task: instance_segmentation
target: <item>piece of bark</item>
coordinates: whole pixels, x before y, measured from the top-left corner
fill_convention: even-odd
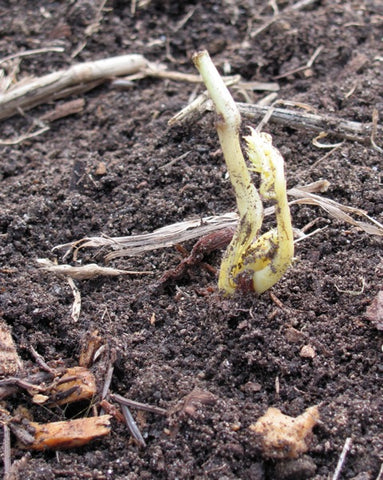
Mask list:
[[[79,359],[79,364],[80,366],[89,368],[93,364],[95,357],[94,359],[96,353],[102,345],[103,341],[102,337],[98,335],[98,331],[96,330],[86,334],[82,341],[81,349]]]
[[[23,367],[22,361],[19,357],[13,340],[11,334],[11,329],[6,325],[4,321],[0,317],[0,376],[5,376],[14,375],[18,373]]]
[[[85,102],[84,98],[80,98],[70,101],[66,102],[63,104],[58,105],[52,110],[46,113],[40,117],[40,121],[47,122],[52,122],[56,120],[60,119],[73,114],[82,112],[84,108]]]
[[[368,307],[366,311],[365,316],[375,326],[377,330],[383,330],[383,290],[380,290],[372,302]]]
[[[39,451],[49,449],[55,450],[60,449],[76,448],[87,444],[93,440],[109,434],[111,429],[110,422],[111,415],[104,415],[97,417],[92,417],[56,422],[41,424],[34,422],[28,422],[28,427],[32,432],[33,438],[31,442],[24,443],[20,441],[21,448]]]
[[[19,390],[23,390],[27,392],[31,395],[35,395],[39,393],[44,394],[46,391],[46,387],[41,387],[41,384],[45,385],[53,380],[53,375],[46,372],[40,372],[23,378],[8,376],[4,379],[0,380],[0,401],[14,394]]]
[[[47,394],[49,397],[49,404],[61,405],[76,402],[82,400],[88,400],[95,396],[97,390],[95,376],[87,368],[76,366],[77,367],[68,368],[63,376],[53,385],[52,389],[48,390]]]

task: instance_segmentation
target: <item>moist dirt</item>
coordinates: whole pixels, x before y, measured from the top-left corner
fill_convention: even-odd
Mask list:
[[[51,123],[49,131],[16,145],[1,145],[0,180],[0,314],[10,328],[27,372],[36,368],[30,345],[50,364],[77,365],[81,345],[89,332],[97,330],[116,359],[110,390],[131,399],[167,409],[168,416],[132,411],[147,445],[142,449],[130,439],[126,426],[112,419],[112,434],[78,449],[25,454],[12,437],[12,461],[21,460],[15,469],[15,478],[32,479],[322,479],[332,478],[347,437],[352,439],[339,479],[376,480],[383,460],[382,349],[382,334],[364,314],[382,287],[382,260],[381,239],[335,219],[316,206],[292,206],[293,227],[300,230],[315,220],[306,233],[319,229],[317,233],[297,243],[294,264],[278,284],[262,295],[240,294],[225,299],[217,290],[217,274],[223,250],[214,252],[160,292],[151,288],[164,272],[178,265],[183,255],[173,247],[114,261],[109,266],[153,273],[76,282],[83,298],[78,322],[71,319],[72,292],[65,279],[38,270],[37,257],[64,262],[61,251],[51,251],[54,246],[92,235],[123,236],[149,232],[178,221],[235,211],[235,200],[221,153],[212,112],[170,129],[168,122],[203,86],[171,80],[144,78],[119,89],[108,83],[80,96],[86,101],[83,111]],[[0,1],[0,49],[2,58],[26,50],[62,46],[65,52],[47,52],[22,58],[14,74],[17,79],[43,75],[76,63],[136,52],[177,72],[196,73],[191,61],[193,51],[206,48],[221,71],[241,75],[245,81],[279,82],[278,99],[309,105],[316,113],[364,123],[372,122],[374,108],[383,116],[383,8],[380,1],[313,1],[300,10],[287,10],[294,2],[276,1],[281,16],[256,36],[253,32],[275,14],[269,3],[258,1],[149,1],[144,5],[121,1],[94,2],[88,1],[52,2]],[[382,153],[369,142],[344,141],[335,150],[318,148],[311,141],[318,134],[269,122],[265,127],[285,158],[288,188],[326,178],[331,184],[323,196],[365,211],[382,222]],[[265,458],[259,438],[249,428],[271,405],[294,417],[313,405],[319,405],[320,422],[315,426],[310,448],[303,457],[289,462]],[[66,99],[53,102],[0,122],[2,141],[24,134],[44,114]],[[28,396],[21,393],[5,401],[8,409],[26,406],[35,419],[42,422],[68,418],[74,412],[33,407]],[[82,263],[103,263],[103,252],[89,249],[78,254]],[[257,103],[270,92],[235,92],[236,100]],[[186,409],[184,398],[196,389],[202,398]],[[294,71],[306,65],[318,47],[320,51],[310,68]],[[95,368],[100,389],[106,376],[101,368]],[[327,137],[321,143],[338,144],[343,139]],[[9,62],[4,65],[7,76],[12,74]],[[270,228],[273,220],[266,218],[265,227]],[[190,252],[192,242],[182,245]]]

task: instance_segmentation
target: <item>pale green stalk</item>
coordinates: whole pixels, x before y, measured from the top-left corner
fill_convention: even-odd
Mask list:
[[[237,269],[242,263],[244,253],[257,235],[263,221],[263,206],[259,195],[253,184],[240,147],[239,134],[241,119],[238,109],[232,97],[223,80],[211,60],[207,51],[200,51],[193,56],[193,60],[200,73],[217,111],[219,118],[217,124],[217,131],[231,181],[234,189],[240,218],[237,229],[230,244],[225,253],[221,265],[218,283],[219,288],[228,294],[233,293],[237,287],[233,277],[233,268]]]

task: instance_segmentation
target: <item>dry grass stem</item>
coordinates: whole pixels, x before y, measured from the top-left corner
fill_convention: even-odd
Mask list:
[[[33,132],[24,134],[17,137],[17,138],[6,140],[0,140],[0,145],[8,146],[12,145],[16,145],[21,143],[26,140],[31,139],[40,135],[44,133],[49,130],[49,126],[44,126]]]
[[[3,425],[3,460],[4,474],[4,478],[7,479],[11,469],[11,447],[10,430],[7,424],[5,422]]]
[[[160,228],[151,233],[122,237],[108,237],[104,236],[94,237],[88,237],[69,243],[58,245],[53,249],[67,249],[65,257],[73,251],[75,259],[79,250],[83,248],[97,248],[108,247],[115,250],[105,256],[106,262],[122,257],[138,256],[145,252],[170,247],[176,244],[188,241],[228,227],[235,228],[238,221],[238,215],[233,211],[225,214],[180,222]],[[290,206],[296,204],[306,204],[318,206],[326,211],[334,219],[350,224],[372,235],[383,236],[383,225],[367,215],[365,211],[352,207],[346,206],[311,192],[324,192],[330,183],[323,180],[306,186],[291,189],[286,193],[296,199],[289,202]],[[275,207],[269,207],[264,210],[265,216],[273,215]],[[355,220],[351,215],[358,215],[367,221]]]
[[[130,274],[152,274],[153,272],[148,271],[142,272],[122,270],[108,267],[103,267],[96,264],[90,264],[81,266],[61,265],[56,265],[48,259],[37,259],[38,264],[40,265],[40,269],[49,272],[57,274],[55,275],[65,276],[72,291],[74,298],[71,315],[72,319],[77,322],[80,316],[81,310],[81,295],[80,291],[73,281],[75,280],[86,280],[96,278],[100,276],[114,276]]]
[[[351,447],[352,443],[352,438],[348,437],[345,442],[338,462],[336,469],[332,478],[332,480],[338,480],[345,461],[347,455]]]
[[[114,371],[114,366],[112,361],[108,367],[105,377],[103,386],[101,394],[101,400],[105,399],[107,397],[110,387],[111,384]]]
[[[29,350],[36,362],[42,370],[43,370],[53,375],[57,374],[55,369],[50,367],[45,361],[43,357],[35,350],[33,346],[29,346]]]
[[[294,74],[299,73],[299,72],[311,69],[312,66],[319,55],[323,49],[323,45],[320,45],[315,51],[306,64],[300,67],[294,69],[282,74],[275,77],[273,78],[276,80],[287,77]]]
[[[74,299],[72,306],[71,312],[71,316],[75,323],[79,320],[79,319],[81,311],[81,293],[80,291],[75,284],[72,278],[68,276],[67,279],[69,285],[72,291]]]
[[[51,100],[52,96],[64,91],[68,88],[101,80],[104,81],[112,77],[132,74],[147,67],[147,61],[142,55],[134,54],[116,57],[113,57],[96,61],[77,64],[67,69],[52,73],[32,80],[26,84],[20,85],[17,84],[5,93],[0,95],[0,119],[8,118],[16,114],[21,110],[29,109]]]
[[[89,38],[94,34],[98,32],[102,19],[102,12],[106,4],[107,0],[101,0],[100,4],[97,6],[96,11],[95,17],[92,23],[89,24],[85,29],[85,39],[82,40],[77,47],[71,54],[71,58],[75,58],[85,47]]]
[[[36,49],[28,50],[9,55],[0,59],[0,65],[3,63],[14,60],[14,59],[26,57],[44,53],[53,52],[63,53],[66,50],[62,47],[58,46],[56,47],[48,47]]]
[[[61,265],[57,265],[47,259],[39,259],[37,260],[42,270],[60,275],[64,275],[76,280],[84,280],[93,279],[102,276],[114,276],[130,274],[131,275],[136,275],[151,274],[154,272],[148,271],[130,271],[106,267],[102,267],[96,264],[90,264],[81,266]]]
[[[242,103],[238,103],[238,107],[242,116],[253,121],[262,118],[270,108],[274,108],[270,117],[270,121],[299,130],[314,132],[325,132],[330,135],[348,140],[364,143],[369,143],[372,130],[373,130],[373,123],[363,123],[347,120],[330,115],[322,115],[296,111],[282,108],[264,107],[256,105],[251,105]],[[377,126],[377,133],[383,135],[383,126]]]
[[[140,447],[146,447],[146,443],[129,409],[126,405],[121,403],[121,408],[126,424],[131,435],[136,441]]]
[[[324,132],[329,135],[344,139],[368,144],[374,139],[376,135],[383,135],[383,127],[378,125],[374,121],[367,123],[363,123],[347,120],[330,115],[321,115],[313,113],[303,112],[285,108],[275,107],[275,102],[271,106],[265,105],[243,103],[239,102],[237,106],[243,118],[247,118],[253,122],[261,120],[267,116],[269,121],[301,131],[316,132],[320,133]],[[168,124],[172,126],[195,117],[197,115],[201,116],[206,110],[212,110],[211,103],[203,96],[194,101],[193,104],[188,105],[169,120]],[[286,106],[286,101],[282,103]]]
[[[294,11],[298,11],[313,3],[316,0],[300,0],[291,6],[287,7],[281,12],[275,9],[275,15],[270,19],[266,21],[259,27],[257,29],[250,33],[250,38],[254,38],[258,35],[263,32],[267,29],[274,23],[284,18],[288,14]]]
[[[343,145],[344,141],[338,143],[332,144],[321,143],[319,140],[320,140],[327,137],[328,135],[327,133],[323,132],[322,131],[319,135],[312,140],[312,144],[316,147],[322,149],[332,149],[337,148]]]
[[[110,399],[115,401],[120,404],[133,408],[161,415],[167,415],[167,410],[160,407],[150,405],[139,402],[129,399],[126,398],[118,394],[111,394]]]

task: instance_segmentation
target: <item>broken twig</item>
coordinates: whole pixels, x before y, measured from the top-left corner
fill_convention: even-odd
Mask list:
[[[237,106],[242,117],[250,120],[253,122],[263,120],[267,115],[267,120],[293,129],[319,133],[323,132],[332,136],[361,143],[368,144],[375,139],[377,135],[383,136],[383,127],[378,125],[373,117],[373,122],[363,123],[346,120],[332,115],[308,113],[285,108],[275,107],[276,103],[287,104],[282,101],[276,101],[271,106],[265,105],[243,103],[239,102]],[[168,121],[169,126],[184,122],[197,112],[200,117],[204,111],[212,109],[205,94],[201,94],[190,104],[185,107]]]
[[[136,409],[145,411],[161,415],[165,415],[167,414],[167,410],[162,408],[146,404],[132,400],[126,398],[118,394],[111,394],[109,399],[113,400],[122,405],[125,405]]]
[[[29,50],[18,52],[14,54],[9,55],[0,59],[0,65],[8,61],[29,56],[31,56],[44,53],[53,52],[63,53],[66,50],[62,47],[58,46],[56,47],[48,47]]]

